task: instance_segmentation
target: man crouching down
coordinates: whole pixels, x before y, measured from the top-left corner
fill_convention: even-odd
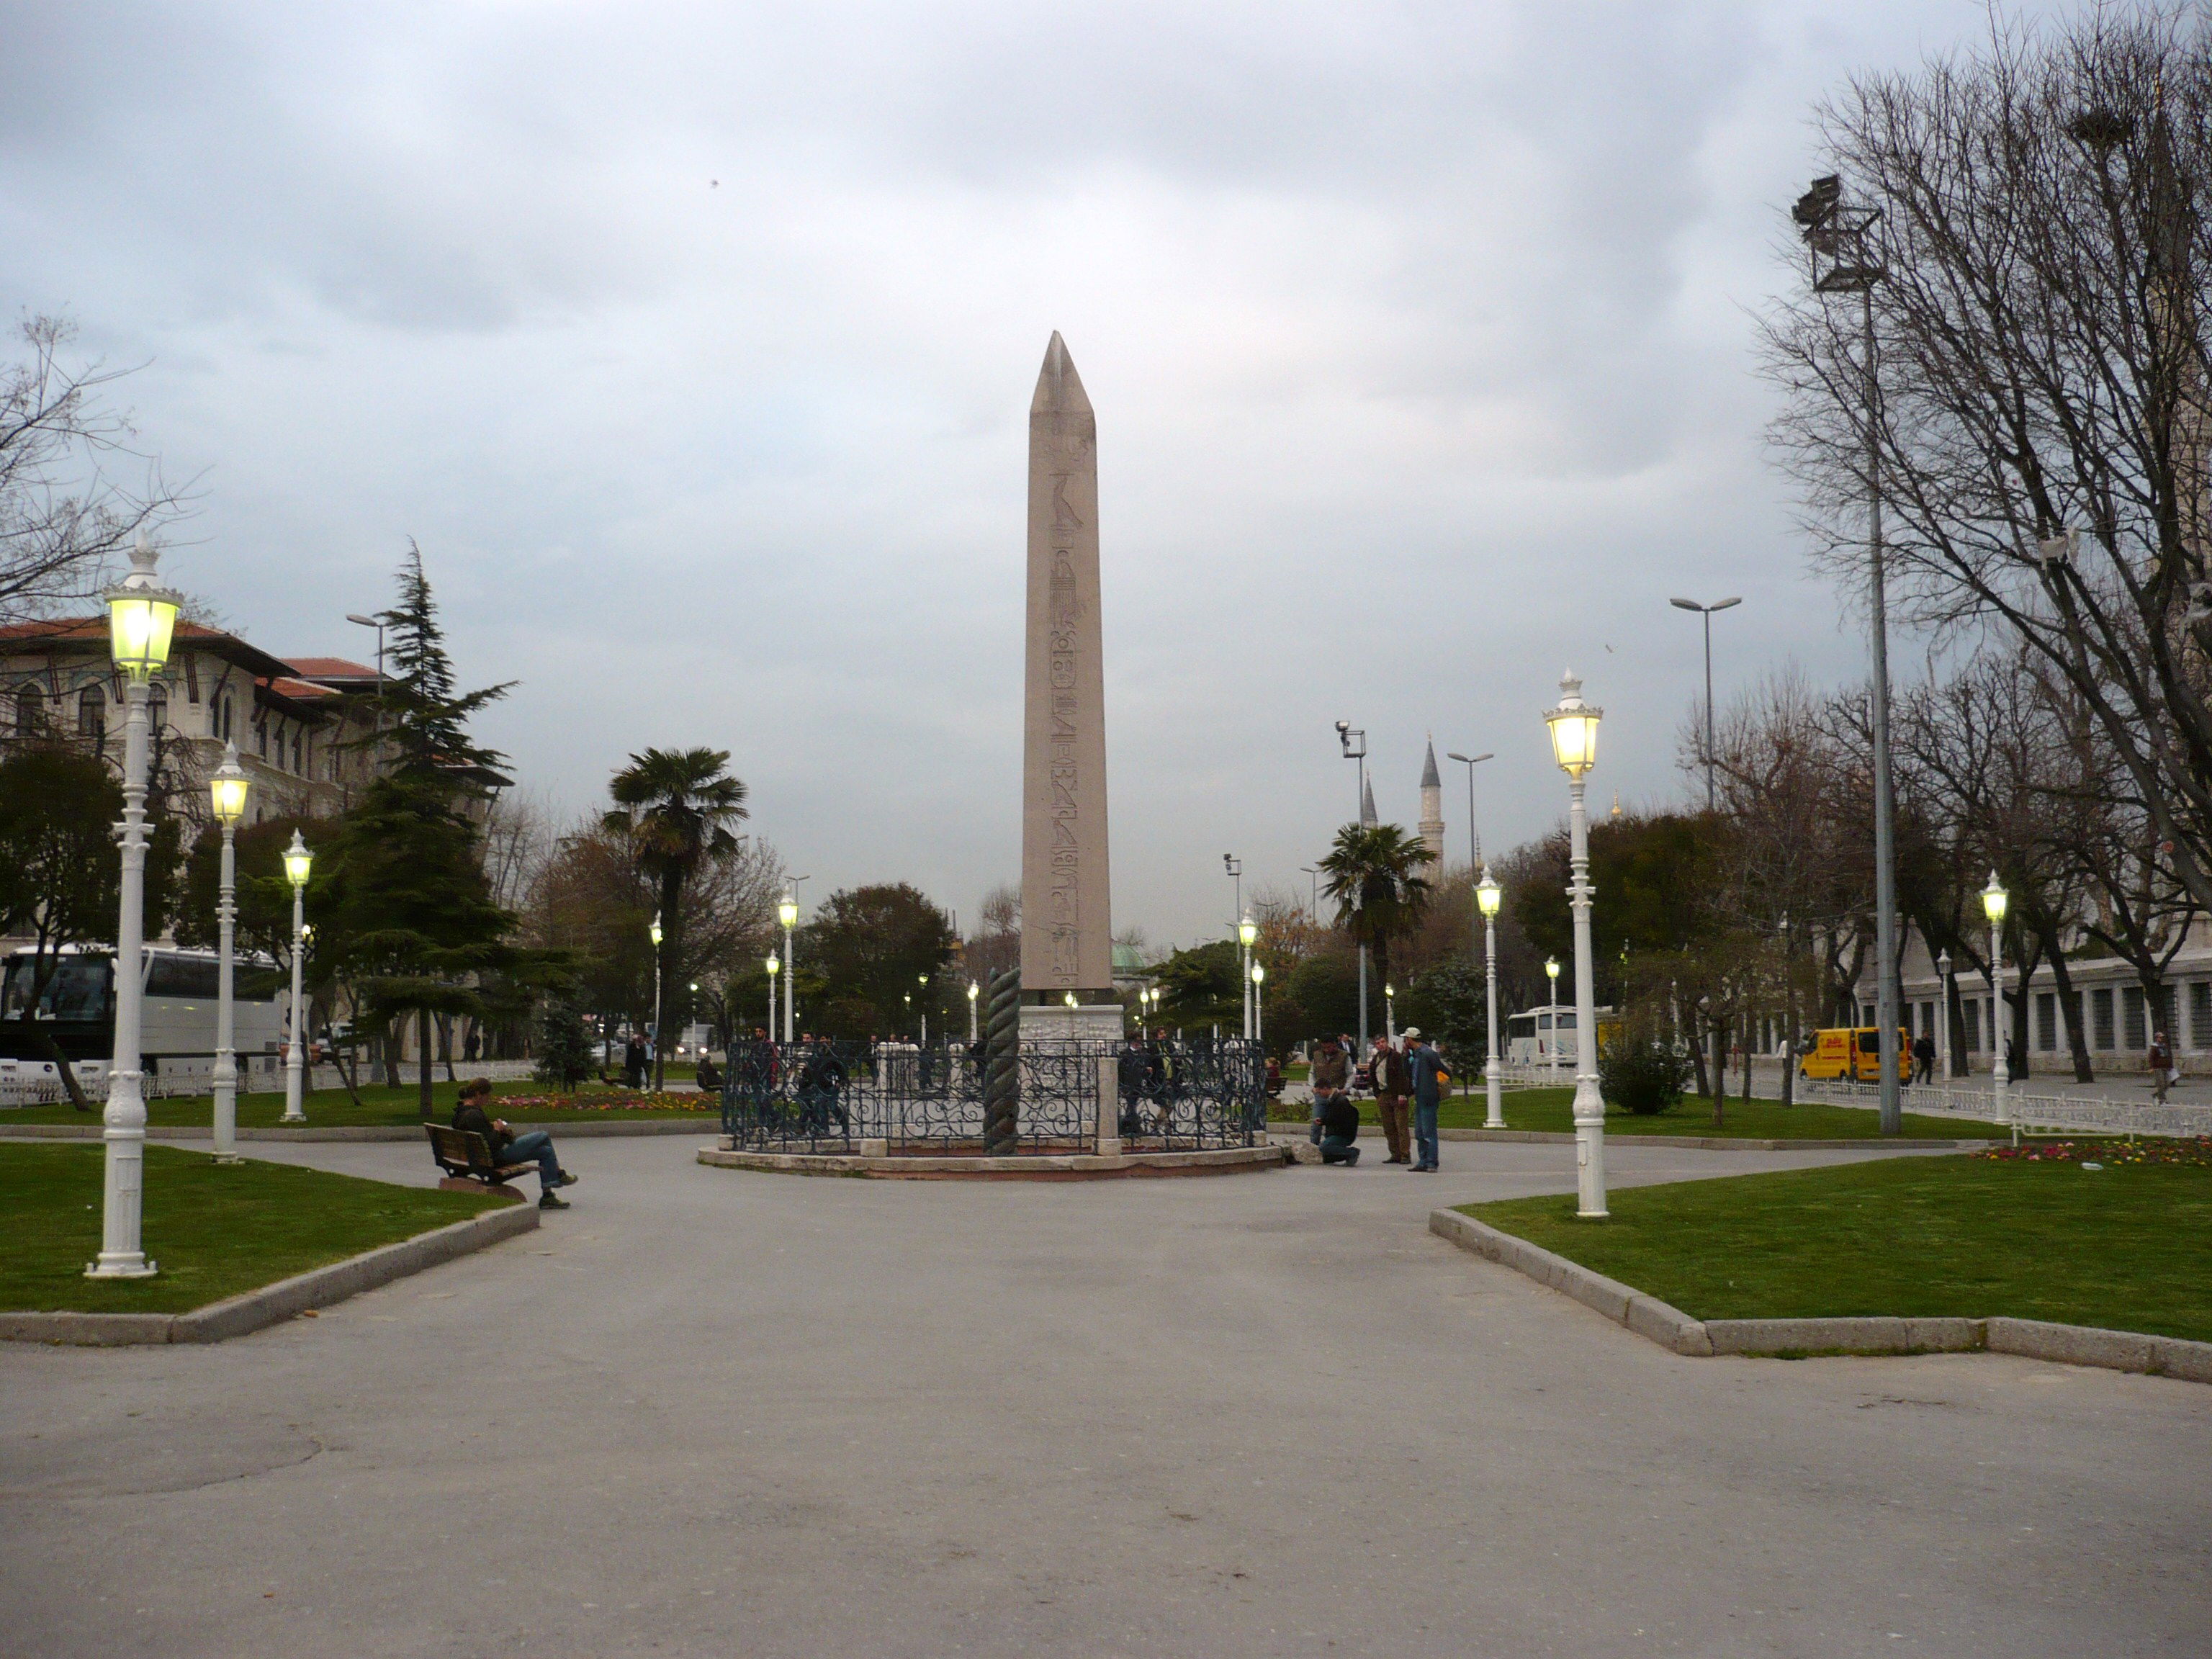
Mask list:
[[[580,1177],[562,1170],[549,1133],[538,1129],[515,1137],[504,1120],[490,1120],[485,1109],[494,1092],[489,1080],[477,1078],[462,1085],[453,1120],[453,1127],[484,1136],[495,1165],[537,1162],[541,1185],[540,1208],[564,1209],[571,1206],[556,1195],[556,1188],[575,1184]]]

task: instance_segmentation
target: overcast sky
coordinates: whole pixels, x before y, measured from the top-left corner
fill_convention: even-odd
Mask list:
[[[281,655],[374,653],[344,613],[383,608],[407,537],[420,540],[465,683],[521,682],[482,731],[563,814],[594,806],[625,753],[650,744],[726,746],[751,790],[752,820],[809,888],[907,878],[969,919],[985,887],[1018,874],[1026,409],[1049,331],[1061,330],[1097,411],[1115,925],[1187,943],[1231,920],[1224,850],[1256,881],[1297,884],[1355,802],[1333,722],[1366,727],[1381,812],[1412,827],[1422,744],[1498,756],[1480,769],[1479,827],[1490,847],[1537,835],[1565,811],[1539,716],[1571,665],[1607,713],[1593,801],[1677,796],[1676,734],[1700,675],[1698,623],[1667,598],[1744,596],[1715,628],[1720,696],[1792,658],[1822,683],[1863,672],[1857,623],[1806,570],[1786,485],[1766,460],[1748,317],[1786,283],[1778,216],[1814,168],[1807,110],[1853,69],[1903,67],[1986,28],[1966,0],[1803,0],[1802,3],[1006,4],[154,3],[0,6],[0,301],[9,313],[67,313],[87,356],[145,366],[124,388],[147,447],[202,493],[168,567],[257,643]],[[1450,846],[1465,856],[1464,773],[1445,762]]]

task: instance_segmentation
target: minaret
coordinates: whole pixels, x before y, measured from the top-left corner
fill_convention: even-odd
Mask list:
[[[1428,742],[1420,783],[1420,817],[1418,830],[1430,863],[1441,870],[1443,854],[1445,827],[1441,811],[1441,781],[1433,748],[1432,736]]]
[[[1373,829],[1379,823],[1370,779],[1364,782],[1360,821],[1362,829]]]

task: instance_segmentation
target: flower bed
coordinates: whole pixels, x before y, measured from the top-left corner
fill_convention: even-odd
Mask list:
[[[696,1115],[712,1115],[719,1109],[719,1099],[714,1096],[698,1093],[638,1093],[623,1092],[499,1096],[494,1104],[496,1109],[561,1111],[664,1111]]]
[[[1970,1155],[1991,1161],[2089,1164],[2114,1166],[2150,1164],[2212,1167],[2212,1136],[2191,1139],[2144,1139],[2130,1140],[2030,1141],[2018,1146],[1999,1146]]]

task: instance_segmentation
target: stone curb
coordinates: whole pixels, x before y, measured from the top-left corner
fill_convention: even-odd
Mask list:
[[[1654,1146],[1680,1149],[1753,1152],[1801,1151],[1976,1151],[1997,1144],[1987,1139],[1885,1139],[1879,1137],[1811,1139],[1667,1136],[1614,1133],[1607,1133],[1608,1146]],[[1437,1132],[1440,1141],[1571,1145],[1576,1140],[1572,1133],[1444,1127]],[[1293,1135],[1308,1133],[1307,1124],[1271,1121],[1268,1130],[1274,1135]],[[1373,1131],[1379,1139],[1380,1127],[1362,1122],[1362,1139]]]
[[[1680,1354],[1709,1356],[1713,1349],[1704,1325],[1673,1307],[1452,1209],[1437,1209],[1430,1215],[1430,1231],[1467,1250],[1514,1268],[1588,1305],[1611,1319]]]
[[[538,1227],[542,1217],[534,1204],[506,1206],[182,1314],[108,1314],[68,1312],[0,1312],[0,1340],[79,1346],[116,1346],[222,1341],[340,1301]]]
[[[1859,1316],[1698,1321],[1652,1297],[1452,1209],[1437,1209],[1430,1217],[1430,1231],[1465,1249],[1510,1267],[1586,1304],[1678,1354],[1693,1357],[1840,1352],[1870,1356],[1987,1351],[2060,1363],[2212,1383],[2212,1343],[2015,1318]]]
[[[583,1138],[719,1133],[722,1126],[720,1117],[702,1115],[659,1120],[625,1120],[574,1122],[514,1121],[518,1130],[548,1129],[558,1137]],[[241,1127],[235,1133],[238,1141],[306,1142],[423,1142],[420,1125],[312,1126],[300,1128]],[[98,1140],[104,1132],[96,1125],[9,1125],[0,1119],[0,1141],[39,1139]],[[151,1143],[205,1142],[212,1139],[212,1129],[150,1126],[145,1133]]]
[[[809,1176],[841,1176],[882,1179],[1093,1179],[1235,1173],[1281,1168],[1285,1161],[1281,1147],[1272,1146],[1176,1152],[1139,1152],[1103,1157],[1093,1154],[1030,1155],[1008,1158],[804,1154],[743,1151],[725,1146],[698,1150],[696,1161],[712,1167]]]

